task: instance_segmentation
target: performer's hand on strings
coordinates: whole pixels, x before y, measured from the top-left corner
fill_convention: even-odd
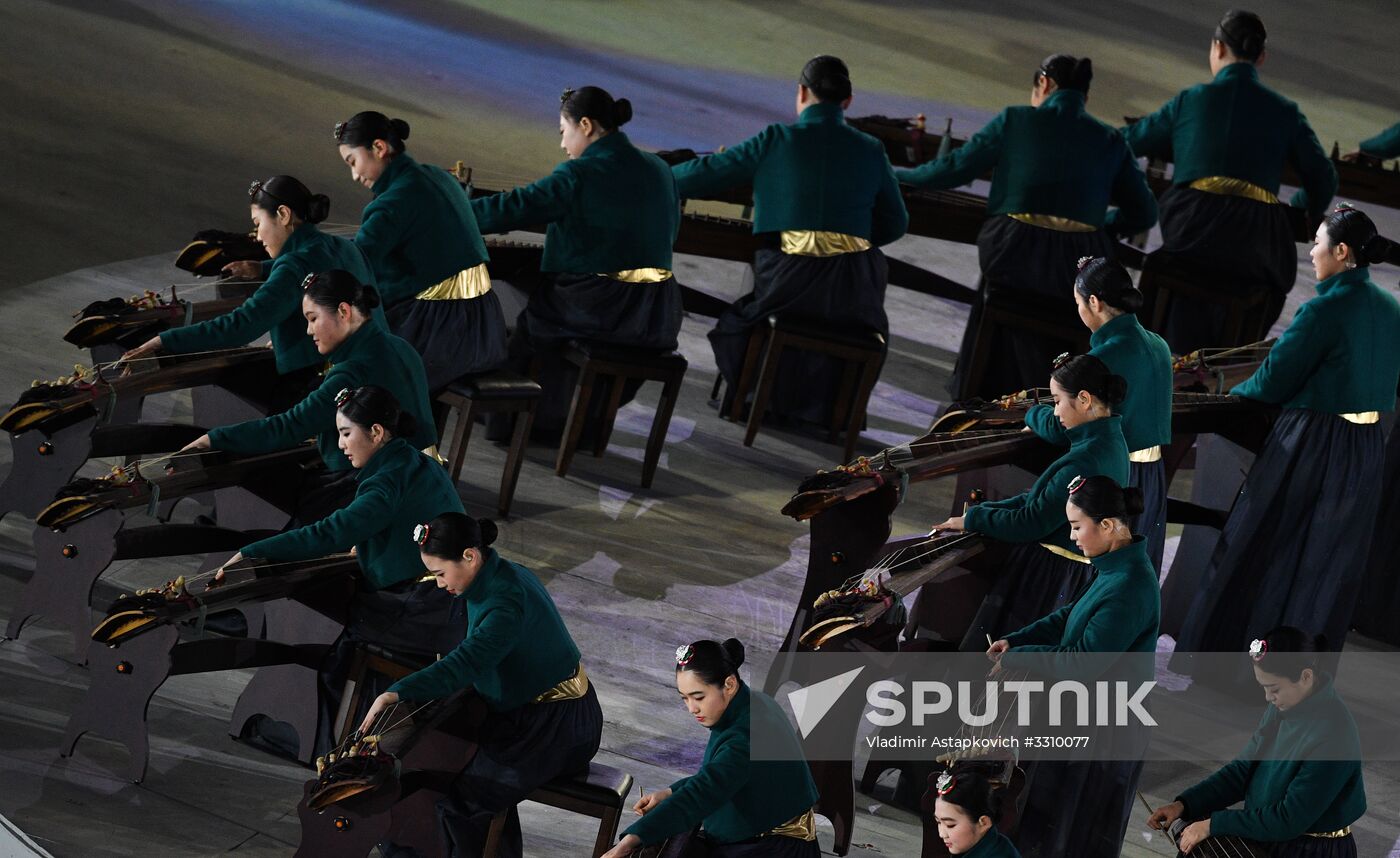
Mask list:
[[[933,528],[930,533],[941,531],[954,531],[959,532],[964,531],[964,516],[956,516],[950,518]]]
[[[243,560],[243,556],[240,552],[236,552],[230,559],[220,566],[206,586],[206,589],[213,589],[223,585],[226,577],[226,570],[231,566]]]
[[[368,735],[378,718],[385,710],[399,702],[400,697],[396,692],[386,691],[376,698],[368,711],[359,728],[360,735]]]
[[[226,264],[220,271],[227,279],[246,280],[255,280],[261,278],[261,263],[254,261],[235,261]]]
[[[625,856],[631,855],[643,845],[639,837],[633,834],[628,834],[623,837],[617,845],[603,855],[602,858],[622,858]]]
[[[183,447],[178,451],[176,455],[196,453],[207,451],[212,449],[212,443],[208,434],[204,434]],[[172,473],[176,470],[173,464],[167,466],[167,472]]]
[[[1210,836],[1210,820],[1207,818],[1193,823],[1186,827],[1178,837],[1177,848],[1184,854],[1190,854],[1196,845]]]
[[[1158,808],[1149,816],[1147,824],[1151,828],[1158,830],[1166,830],[1184,813],[1185,807],[1181,801],[1175,801]]]
[[[162,342],[159,336],[155,336],[138,346],[129,350],[122,355],[120,360],[125,363],[151,356],[162,349]],[[130,366],[125,369],[130,372]]]
[[[990,644],[989,648],[987,649],[986,654],[991,662],[999,663],[1002,654],[1008,651],[1011,647],[1006,639],[1000,639]]]

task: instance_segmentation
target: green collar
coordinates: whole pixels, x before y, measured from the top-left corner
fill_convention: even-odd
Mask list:
[[[729,729],[742,718],[747,716],[750,708],[750,691],[746,684],[739,680],[739,688],[735,696],[726,708],[725,712],[716,723],[713,729],[721,732]]]
[[[392,186],[398,178],[406,173],[416,166],[416,162],[405,153],[399,153],[390,160],[379,177],[371,188],[372,194],[377,197]]]
[[[488,586],[487,581],[494,576],[501,562],[499,555],[495,550],[488,547],[482,550],[483,556],[482,565],[473,581],[463,593],[462,598],[468,599],[479,598],[485,594]]]
[[[1317,685],[1309,696],[1289,710],[1278,712],[1280,719],[1295,720],[1307,720],[1321,716],[1330,719],[1331,716],[1324,715],[1325,710],[1331,707],[1337,699],[1331,675],[1315,669]]]
[[[576,160],[581,160],[589,158],[603,157],[620,149],[630,147],[630,140],[621,130],[617,129],[592,142]]]
[[[312,223],[303,222],[293,230],[282,247],[278,258],[291,254],[305,247],[318,240],[322,234],[318,228]]]
[[[828,124],[838,124],[844,122],[844,111],[838,102],[819,102],[808,106],[799,114],[798,125]]]
[[[1315,287],[1317,294],[1321,295],[1353,285],[1359,285],[1369,281],[1369,266],[1358,266],[1358,267],[1340,272],[1317,283]]]
[[[1045,98],[1038,109],[1044,110],[1048,109],[1056,111],[1081,114],[1085,111],[1087,94],[1076,90],[1064,89],[1058,89]]]
[[[1134,536],[1130,544],[1120,549],[1090,558],[1092,564],[1100,574],[1111,574],[1124,571],[1134,566],[1146,565],[1150,567],[1151,563],[1147,553],[1146,539],[1142,536]]]
[[[404,460],[406,455],[421,454],[404,439],[400,438],[393,438],[371,457],[360,470],[358,476],[358,480],[364,480],[395,464]]]
[[[1133,328],[1141,326],[1134,313],[1126,312],[1107,321],[1097,330],[1091,333],[1090,342],[1092,348],[1098,346],[1114,336],[1126,333]]]
[[[1121,434],[1121,416],[1113,415],[1108,417],[1096,419],[1066,430],[1066,434],[1073,446],[1082,442],[1090,442],[1116,434]]]
[[[341,363],[350,358],[366,343],[383,334],[375,319],[371,317],[366,319],[364,323],[334,350],[327,357],[328,362],[333,365]]]
[[[1254,64],[1244,61],[1237,61],[1221,69],[1214,77],[1214,81],[1220,81],[1237,78],[1246,78],[1252,80],[1258,80],[1258,71]]]

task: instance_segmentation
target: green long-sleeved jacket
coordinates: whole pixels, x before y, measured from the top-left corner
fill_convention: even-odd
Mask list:
[[[1339,183],[1336,170],[1298,106],[1260,83],[1255,65],[1238,61],[1223,68],[1211,81],[1185,89],[1156,111],[1123,129],[1135,155],[1173,160],[1173,184],[1184,185],[1201,178],[1219,176],[1245,180],[1277,195],[1285,163],[1291,163],[1302,179],[1303,188],[1289,202],[1320,215],[1335,194]]]
[[[467,195],[455,178],[439,167],[421,164],[402,152],[390,160],[371,190],[375,198],[363,209],[362,222],[353,241],[360,247],[373,270],[385,307],[412,298],[418,293],[462,271],[477,266],[489,258]]]
[[[311,437],[316,437],[323,461],[329,470],[344,470],[351,466],[338,446],[338,433],[335,426],[335,397],[341,389],[372,385],[381,386],[393,394],[402,409],[412,414],[418,424],[415,432],[408,440],[420,450],[436,445],[436,431],[429,404],[426,377],[421,358],[407,342],[389,333],[381,322],[370,318],[327,357],[331,366],[318,388],[290,410],[265,417],[211,430],[209,434],[212,448],[243,454],[266,453],[293,447]]]
[[[1360,151],[1379,158],[1391,158],[1400,157],[1400,122],[1376,135],[1360,142],[1359,147]]]
[[[638,150],[621,131],[613,131],[590,144],[579,157],[560,163],[551,174],[527,186],[471,201],[481,231],[493,233],[548,223],[541,267],[544,271],[583,274],[600,274],[643,268],[672,269],[672,250],[680,225],[680,202],[670,167],[656,155]]]
[[[354,501],[320,521],[249,544],[241,550],[245,557],[262,558],[275,562],[311,559],[355,548],[358,563],[372,590],[419,578],[425,571],[413,533],[414,526],[444,513],[464,511],[455,487],[443,466],[402,439],[395,438],[378,451],[359,471]]]
[[[529,569],[501,558],[494,549],[487,549],[478,575],[459,598],[464,599],[468,618],[467,636],[452,652],[433,664],[394,683],[389,689],[407,700],[424,701],[445,697],[472,686],[493,711],[509,711],[527,703],[576,673],[581,656],[546,588]]]
[[[895,171],[901,183],[923,188],[948,189],[969,183],[989,170],[994,170],[988,202],[989,216],[1024,213],[1063,217],[1103,229],[1120,236],[1143,232],[1157,222],[1157,203],[1141,169],[1120,132],[1087,114],[1084,93],[1059,89],[1048,96],[1039,107],[1015,106],[1006,108],[964,144],[943,157],[914,168]],[[1109,212],[1110,201],[1116,201],[1119,207]]]
[[[818,793],[806,762],[801,758],[800,748],[784,713],[773,699],[742,684],[717,723],[713,726],[698,773],[671,784],[672,794],[623,832],[637,836],[647,845],[690,830],[702,822],[709,837],[721,843],[733,843],[760,835],[806,812],[816,804]],[[768,725],[763,734],[790,737],[790,748],[765,750],[766,760],[751,760],[750,746],[752,719],[761,719]]]
[[[1293,708],[1283,712],[1270,704],[1242,755],[1178,797],[1190,818],[1209,816],[1212,836],[1236,836],[1268,842],[1287,841],[1307,833],[1338,831],[1360,819],[1366,808],[1358,732],[1353,718],[1333,688],[1330,676],[1319,676],[1320,687]],[[1224,809],[1243,799],[1243,809]]]
[[[160,335],[162,349],[173,354],[243,346],[270,332],[278,372],[283,374],[317,364],[322,360],[306,330],[307,324],[302,313],[302,282],[307,275],[338,269],[346,270],[362,283],[373,285],[374,279],[363,255],[353,242],[341,237],[328,235],[312,224],[303,223],[291,233],[278,256],[264,269],[265,280],[252,295],[232,311],[208,321],[163,331]],[[382,309],[375,312],[382,317]]]
[[[881,141],[849,126],[838,103],[816,103],[804,109],[795,124],[774,123],[758,134],[724,151],[673,166],[681,197],[700,197],[739,185],[752,184],[754,200],[754,233],[770,233],[791,230],[830,231],[867,239],[875,246],[883,246],[905,235],[909,219],[899,188]]]
[[[1077,554],[1078,549],[1070,539],[1065,507],[1068,497],[1068,484],[1076,476],[1108,476],[1124,486],[1127,482],[1129,473],[1128,451],[1121,430],[1122,417],[1112,416],[1091,421],[1065,431],[1071,447],[1039,476],[1028,491],[1010,498],[979,503],[970,507],[964,517],[964,528],[1005,542],[1018,543],[1036,542],[1053,544]]]
[[[1016,848],[1010,839],[1000,832],[997,828],[992,827],[972,849],[963,854],[961,858],[1021,858],[1021,854]]]
[[[1331,276],[1317,284],[1317,295],[1303,305],[1253,375],[1230,390],[1232,394],[1268,403],[1335,414],[1393,410],[1400,371],[1400,303],[1369,280],[1369,267],[1364,266]]]
[[[1160,336],[1143,328],[1135,314],[1126,313],[1110,320],[1091,334],[1089,354],[1099,357],[1112,372],[1125,378],[1129,386],[1125,401],[1115,410],[1123,417],[1123,433],[1130,452],[1171,443],[1172,375],[1171,350]],[[1049,405],[1035,405],[1027,410],[1025,422],[1039,437],[1053,444],[1067,445],[1068,438]]]

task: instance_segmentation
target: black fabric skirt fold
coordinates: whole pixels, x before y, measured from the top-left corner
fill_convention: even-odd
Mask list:
[[[1383,449],[1380,425],[1358,425],[1331,414],[1301,409],[1282,411],[1262,451],[1249,472],[1229,516],[1184,623],[1172,669],[1190,673],[1190,659],[1180,654],[1195,652],[1245,652],[1250,641],[1283,623],[1310,633],[1326,635],[1329,649],[1341,651],[1362,581],[1382,491]]]
[[[883,304],[887,281],[887,261],[879,248],[827,257],[788,255],[773,247],[758,249],[752,267],[753,289],[726,309],[709,335],[718,370],[727,383],[721,413],[728,413],[753,330],[773,315],[834,324],[853,331],[876,331],[888,340],[889,326]],[[829,424],[841,378],[842,362],[828,356],[791,351],[782,354],[765,418],[776,423]]]
[[[1277,319],[1296,278],[1298,251],[1285,207],[1244,198],[1199,191],[1183,186],[1172,186],[1159,199],[1159,214],[1163,240],[1162,253],[1169,254],[1174,262],[1232,288],[1236,295],[1248,295],[1263,288],[1268,294],[1260,321],[1266,331]],[[1176,354],[1184,354],[1198,348],[1238,345],[1224,341],[1225,310],[1192,301],[1170,302],[1161,333]]]
[[[1367,563],[1367,571],[1353,621],[1354,627],[1363,634],[1393,644],[1400,644],[1400,429],[1392,428],[1385,449],[1385,468],[1382,480],[1382,498]]]
[[[1053,359],[1067,348],[1061,340],[995,326],[984,332],[983,352],[988,356],[985,368],[974,388],[969,375],[988,303],[1016,308],[1062,327],[1067,331],[1082,330],[1071,290],[1080,256],[1114,256],[1113,239],[1101,229],[1093,232],[1065,232],[1033,226],[1009,217],[992,217],[983,224],[977,241],[983,282],[971,312],[948,390],[956,401],[977,397],[989,399],[1047,383]]]
[[[499,298],[493,291],[470,299],[424,300],[415,299],[399,302],[385,312],[391,332],[409,342],[419,353],[423,360],[429,391],[436,392],[463,375],[494,370],[504,365],[507,357],[507,330]]]
[[[822,853],[816,840],[807,841],[785,836],[767,836],[737,843],[725,844],[705,840],[708,850],[704,854],[709,858],[819,858]]]
[[[1070,559],[1052,552],[1037,543],[1026,543],[1012,547],[994,585],[979,608],[960,646],[963,651],[986,651],[986,635],[996,641],[1043,617],[1076,598],[1093,576],[1094,570],[1091,564]]]
[[[1023,765],[1027,778],[1023,808],[1013,841],[1023,858],[1059,858],[1072,855],[1076,858],[1116,858],[1120,855],[1135,796],[1135,789],[1144,764],[1141,760],[1115,761],[1037,761]]]
[[[1164,461],[1159,459],[1154,462],[1147,463],[1131,462],[1129,485],[1139,488],[1143,492],[1144,511],[1131,522],[1132,533],[1145,537],[1149,557],[1160,577],[1162,566],[1166,533],[1166,510],[1168,491],[1168,481],[1166,477]]]
[[[579,373],[561,354],[571,339],[662,352],[675,351],[683,316],[680,287],[674,277],[658,283],[625,283],[600,275],[549,274],[530,284],[521,284],[531,294],[509,341],[508,365],[521,375],[532,375],[544,389],[533,424],[532,439],[550,444],[561,438]],[[488,419],[488,438],[505,441],[509,436],[509,420]],[[601,411],[605,391],[596,389],[590,408],[590,419]],[[634,381],[624,386],[622,404],[630,402],[641,384]]]

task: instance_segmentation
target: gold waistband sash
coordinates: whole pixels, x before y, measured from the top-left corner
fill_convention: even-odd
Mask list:
[[[817,257],[827,257],[865,251],[871,248],[870,242],[866,239],[836,232],[799,230],[786,230],[781,232],[781,252],[787,255],[793,255]]]
[[[1064,232],[1091,232],[1096,231],[1098,227],[1064,217],[1029,213],[1011,213],[1006,216],[1024,223],[1041,228]]]
[[[804,813],[776,827],[764,836],[784,836],[806,841],[812,841],[816,839],[815,830],[814,809],[810,809]]]
[[[1269,204],[1278,204],[1279,200],[1276,195],[1259,186],[1244,180],[1229,177],[1213,176],[1193,180],[1188,186],[1195,190],[1220,195],[1241,197]]]
[[[602,274],[598,275],[621,282],[636,284],[646,284],[663,282],[673,276],[672,271],[662,268],[640,268]]]
[[[1331,839],[1335,839],[1348,836],[1352,833],[1350,825],[1338,830],[1329,832],[1308,832],[1303,835],[1307,837]]]
[[[546,703],[570,700],[581,698],[588,691],[589,683],[584,666],[580,662],[574,674],[532,700],[531,703]]]
[[[1052,553],[1064,558],[1081,563],[1089,564],[1092,562],[1086,557],[1057,545],[1046,543],[1040,543],[1041,546]]]
[[[414,297],[418,300],[453,300],[474,299],[491,291],[491,281],[486,262],[462,271],[419,293]]]
[[[1345,420],[1355,424],[1364,425],[1368,425],[1378,423],[1380,419],[1380,413],[1377,411],[1370,411],[1366,412],[1361,412],[1345,413],[1338,415]]]
[[[1139,463],[1149,463],[1159,461],[1162,457],[1162,453],[1160,445],[1155,446],[1131,452],[1129,455],[1130,462]]]

